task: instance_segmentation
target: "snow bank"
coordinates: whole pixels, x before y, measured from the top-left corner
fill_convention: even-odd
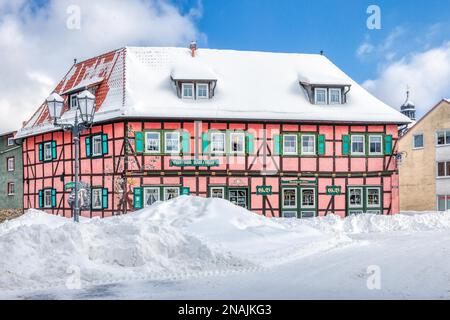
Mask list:
[[[132,279],[165,279],[173,277],[186,277],[212,273],[240,272],[269,267],[343,246],[358,244],[349,235],[356,233],[450,229],[450,214],[401,215],[388,217],[365,215],[341,219],[335,216],[306,220],[272,219],[259,216],[224,200],[182,196],[171,201],[158,203],[149,208],[128,215],[102,219],[83,219],[78,225],[67,219],[32,210],[19,218],[0,225],[0,290],[14,290],[44,288],[51,286],[64,286],[73,271],[79,272],[81,282],[88,285],[114,281],[126,281]]]

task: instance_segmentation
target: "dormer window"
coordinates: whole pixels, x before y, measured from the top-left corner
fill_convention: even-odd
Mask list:
[[[209,97],[209,85],[207,84],[199,84],[201,83],[197,84],[197,99],[208,99]]]
[[[341,91],[342,92],[340,88],[332,88],[330,89],[329,90],[330,104],[342,104],[341,99],[342,95]]]
[[[327,104],[327,89],[323,88],[316,88],[315,91],[315,103],[318,104]]]
[[[77,94],[72,94],[70,97],[69,101],[70,105],[70,109],[74,110],[78,108],[78,105]]]
[[[194,84],[192,83],[183,83],[182,86],[182,98],[185,99],[194,99]]]

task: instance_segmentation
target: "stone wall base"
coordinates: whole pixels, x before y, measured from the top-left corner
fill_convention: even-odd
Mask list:
[[[3,223],[4,221],[13,219],[18,217],[22,215],[23,214],[23,210],[21,209],[0,209],[0,223]]]

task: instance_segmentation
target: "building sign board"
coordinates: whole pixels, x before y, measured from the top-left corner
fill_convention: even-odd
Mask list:
[[[261,186],[257,186],[256,189],[256,194],[259,195],[265,196],[267,195],[271,195],[273,194],[272,190],[272,186],[268,186],[265,185]]]
[[[191,160],[177,159],[174,159],[170,160],[170,166],[173,167],[213,167],[221,165],[218,159],[212,160]]]

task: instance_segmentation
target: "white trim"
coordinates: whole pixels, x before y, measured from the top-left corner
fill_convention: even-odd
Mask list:
[[[297,218],[298,218],[298,214],[297,211],[293,211],[285,210],[287,211],[282,211],[282,218],[290,219]],[[292,217],[286,217],[285,215],[286,213],[290,214],[294,214],[293,215]]]
[[[102,156],[103,154],[103,138],[101,134],[97,135],[93,135],[91,140],[92,148],[92,156],[94,157],[98,156]],[[99,150],[101,151],[99,153],[95,153],[95,146],[94,148],[95,142],[94,144],[95,139],[98,139],[99,137],[100,146]]]
[[[15,189],[15,182],[8,182],[7,185],[7,196],[14,196],[16,194]],[[10,192],[10,188],[11,184],[13,187],[13,192]]]
[[[7,140],[7,146],[14,146],[14,137],[8,137]]]
[[[54,160],[53,159],[52,151],[53,145],[52,147],[52,142],[47,142],[43,144],[43,155],[44,161]],[[50,146],[49,151],[50,149],[49,157],[47,157],[46,148],[48,146]]]
[[[351,136],[350,147],[351,155],[365,155],[366,153],[366,145],[365,135],[361,134],[352,134]],[[362,144],[363,142],[363,152],[353,152],[353,138],[355,137],[362,137],[363,139]]]
[[[7,159],[7,171],[10,172],[14,172],[15,170],[15,157],[10,157],[8,158]],[[10,166],[12,163],[12,167]]]
[[[168,197],[167,190],[170,189],[174,189],[178,190],[178,194],[175,198],[179,196],[180,196],[180,187],[165,187],[163,188],[164,194],[164,201],[168,201],[169,200]]]
[[[93,210],[96,210],[103,209],[103,189],[101,188],[92,188],[91,193],[91,206]],[[94,206],[94,192],[99,192],[100,202],[100,206]]]
[[[182,99],[191,100],[195,99],[194,98],[195,88],[194,83],[182,83],[182,91],[181,93]],[[192,96],[185,96],[184,93],[184,88],[187,86],[191,86],[192,88]]]
[[[216,198],[218,197],[212,197],[213,190],[216,189],[220,189],[222,192],[222,198],[218,198],[219,199],[226,199],[225,188],[226,187],[220,187],[210,186],[210,190],[209,195],[210,198]]]
[[[297,187],[285,187],[283,188],[282,189],[282,209],[297,209],[298,207],[298,194]],[[293,190],[295,191],[294,196],[295,194],[295,206],[286,206],[284,202],[284,191],[287,190]]]
[[[424,138],[424,134],[422,133],[417,133],[419,134],[414,134],[412,140],[412,149],[415,150],[424,149],[425,142]],[[420,147],[416,147],[415,144],[415,137],[418,136],[422,136],[422,146]]]
[[[224,132],[212,132],[211,135],[210,143],[211,145],[211,153],[216,154],[224,154],[226,151],[226,133]],[[213,137],[218,135],[223,136],[223,151],[217,151],[213,150]]]
[[[196,95],[197,99],[209,99],[209,84],[207,83],[197,83],[196,86]],[[203,86],[206,86],[206,96],[200,96],[199,93],[199,88]]]
[[[145,134],[145,153],[153,154],[160,153],[161,153],[161,132],[155,131],[146,131]],[[148,134],[157,134],[158,136],[158,140],[157,138],[158,144],[158,150],[148,150],[147,146],[148,140]]]
[[[43,192],[43,207],[46,208],[52,208],[52,189],[44,189]],[[46,202],[47,196],[46,198],[46,193],[50,194],[49,195],[50,202],[48,205]]]
[[[300,190],[300,207],[301,211],[303,209],[316,209],[317,205],[316,196],[316,192],[315,188],[301,187]],[[310,205],[303,206],[303,190],[311,190],[313,191],[313,195],[314,203],[312,206]],[[309,210],[305,210],[307,211]]]
[[[285,155],[298,155],[298,135],[296,134],[283,134],[282,139],[283,139],[282,148],[283,146],[282,154]],[[285,137],[295,137],[295,151],[293,152],[286,152],[285,149]]]
[[[79,94],[71,94],[69,98],[69,108],[72,110],[74,110],[78,108],[78,104],[77,95]],[[75,106],[73,105],[73,101],[75,101]]]
[[[328,92],[327,88],[314,88],[314,103],[318,105],[324,105],[328,104]],[[317,91],[320,90],[324,90],[325,92],[325,102],[318,102],[317,97]]]
[[[317,154],[316,139],[316,135],[314,134],[302,134],[301,137],[301,155],[315,155]],[[306,152],[302,149],[304,149],[303,140],[304,137],[313,137],[313,143],[314,141],[313,147],[313,151],[311,152]]]
[[[229,150],[230,154],[245,154],[246,148],[246,144],[245,146],[246,141],[245,137],[245,133],[241,132],[232,132],[230,133]],[[243,140],[243,145],[242,143],[243,149],[242,151],[234,151],[232,150],[233,136],[234,136],[237,135],[242,136]]]
[[[381,187],[366,187],[366,207],[369,208],[381,208],[382,206],[382,200],[381,191]],[[379,204],[377,205],[369,205],[369,190],[378,190],[378,198]]]
[[[436,131],[436,147],[441,147],[450,146],[450,143],[447,143],[447,132],[449,132],[450,130],[444,129],[446,130],[440,130]],[[444,144],[438,144],[438,137],[439,133],[443,133],[444,135]]]
[[[149,190],[156,190],[157,192],[157,200],[155,201],[161,201],[160,187],[143,187],[143,201],[144,201],[143,205],[144,207],[148,207],[151,205],[147,205],[147,194]]]
[[[164,148],[165,153],[169,154],[173,154],[180,153],[181,151],[181,136],[179,131],[171,131],[167,132],[164,132]],[[178,136],[177,150],[170,150],[172,151],[167,150],[168,145],[167,142],[167,135],[169,134],[174,134]]]
[[[331,105],[335,105],[342,104],[342,89],[340,88],[330,88],[329,91],[329,104]],[[332,97],[331,92],[334,91],[339,91],[339,101],[337,102],[332,102],[331,99],[331,95]]]
[[[351,208],[364,208],[364,192],[363,187],[348,187],[348,192],[347,199],[348,207]],[[350,200],[350,196],[351,196],[350,190],[352,190],[353,189],[357,189],[361,191],[361,203],[358,205],[352,205]],[[362,209],[361,211],[363,211]]]
[[[368,149],[369,155],[382,155],[384,154],[383,149],[383,135],[369,135],[369,143],[368,141],[369,147],[369,151]],[[371,152],[371,139],[375,137],[379,137],[380,139],[380,152]]]

